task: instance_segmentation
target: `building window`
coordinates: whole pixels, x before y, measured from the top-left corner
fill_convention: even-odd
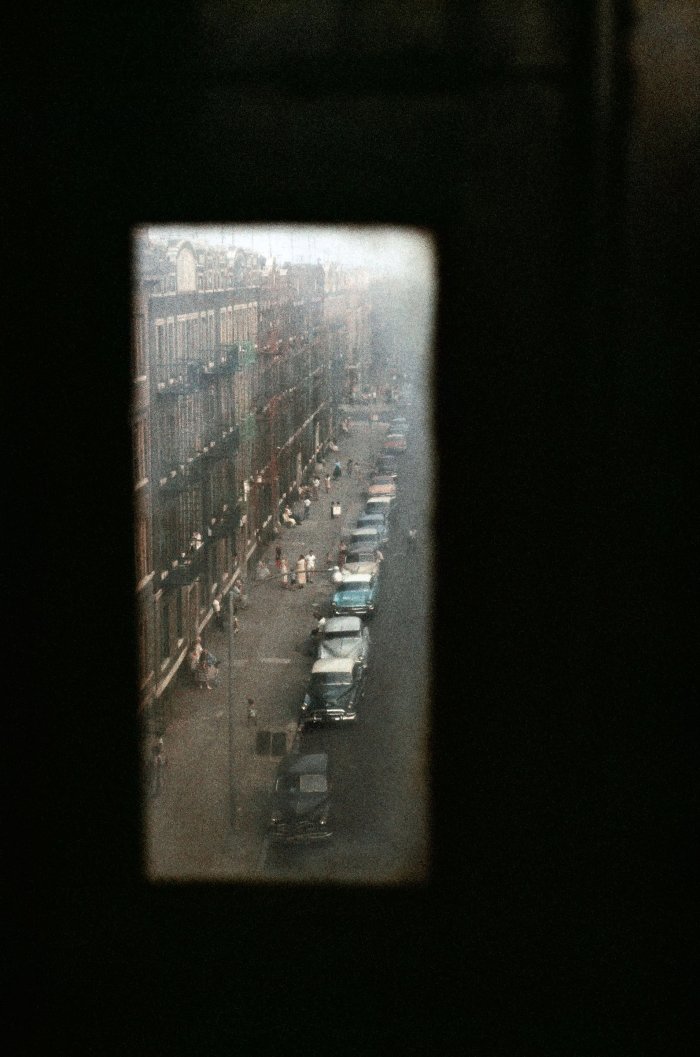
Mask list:
[[[170,630],[169,625],[170,621],[169,602],[163,602],[161,613],[160,636],[160,643],[161,661],[165,661],[170,655]]]
[[[135,485],[141,485],[147,478],[146,428],[144,421],[139,421],[134,426],[133,438],[134,478]]]
[[[134,333],[134,357],[135,375],[137,378],[142,377],[146,374],[146,365],[144,331],[144,317],[140,315],[135,318]]]
[[[176,597],[176,634],[178,641],[182,640],[184,637],[184,625],[183,604],[182,591],[178,589]]]
[[[165,326],[163,322],[156,322],[156,361],[159,366],[164,365],[167,361],[167,357],[165,341]]]
[[[149,542],[148,523],[146,517],[138,516],[136,524],[136,578],[137,584],[150,574],[151,558]]]
[[[139,607],[138,618],[138,660],[139,682],[142,683],[145,679],[149,670],[148,629],[148,621],[143,607]]]

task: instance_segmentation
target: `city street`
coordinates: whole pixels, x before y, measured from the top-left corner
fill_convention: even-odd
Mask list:
[[[274,573],[274,544],[262,553],[274,576],[249,586],[249,607],[239,613],[240,631],[235,637],[232,669],[228,658],[228,632],[206,627],[203,640],[221,661],[218,685],[209,692],[190,685],[186,669],[177,674],[164,741],[168,761],[162,793],[145,799],[145,854],[147,875],[153,880],[193,880],[322,881],[385,884],[419,881],[426,878],[429,854],[428,658],[431,593],[425,542],[430,483],[428,430],[422,420],[423,407],[412,408],[407,452],[400,457],[397,506],[382,571],[379,607],[370,624],[371,656],[361,713],[352,728],[304,733],[301,747],[328,751],[332,771],[333,839],[321,847],[270,848],[267,836],[272,786],[279,755],[258,755],[255,740],[260,731],[280,732],[290,747],[313,659],[308,648],[316,605],[327,605],[332,591],[325,558],[353,525],[363,505],[362,490],[387,426],[368,420],[366,408],[356,409],[351,436],[338,439],[340,451],[327,457],[327,466],[337,456],[344,471],[328,496],[323,487],[307,521],[292,528],[282,527],[279,541],[291,563],[312,546],[318,559],[315,583],[284,591]],[[416,555],[408,559],[404,539],[411,525],[420,529]],[[256,702],[257,726],[248,726],[247,698]],[[330,499],[341,501],[342,518],[330,518]],[[233,717],[229,717],[228,676],[233,671]],[[375,406],[369,411],[387,419],[394,409]],[[348,458],[354,459],[356,470],[350,478],[344,472]],[[229,793],[229,773],[233,772],[233,805]],[[234,757],[229,761],[229,719]]]

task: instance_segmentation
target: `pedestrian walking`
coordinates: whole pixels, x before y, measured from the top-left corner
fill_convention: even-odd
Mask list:
[[[333,477],[336,481],[341,477],[342,473],[342,469],[339,461],[336,461],[333,472]]]
[[[280,562],[281,584],[283,588],[288,589],[289,585],[289,576],[288,578],[289,566],[286,557],[282,556]]]
[[[271,573],[265,562],[261,559],[257,561],[256,572],[256,579],[259,581],[263,581],[270,577]]]
[[[304,509],[303,517],[305,521],[308,517],[310,512],[311,506],[311,500],[307,494],[303,501],[303,511]]]
[[[275,565],[278,572],[281,571],[282,553],[282,549],[280,545],[275,546]]]
[[[338,564],[342,572],[342,570],[346,562],[347,554],[347,546],[343,541],[339,547],[338,560]]]
[[[329,493],[331,489],[331,475],[328,473],[326,473],[324,479],[326,493]]]
[[[214,618],[216,626],[220,630],[224,630],[224,615],[221,603],[222,598],[221,594],[217,594],[214,599],[212,605],[214,613]]]
[[[333,568],[331,576],[332,583],[336,586],[340,585],[343,581],[343,575],[341,571],[340,567],[337,563]]]
[[[254,699],[248,697],[247,702],[247,726],[257,726],[257,711]]]
[[[350,477],[352,476],[353,465],[353,461],[352,459],[348,459],[346,467],[346,471],[349,478]]]
[[[161,792],[164,784],[164,771],[167,761],[164,750],[164,746],[162,736],[152,747],[151,753],[149,782],[151,795],[155,797]]]
[[[320,480],[319,476],[315,476],[312,481],[313,491],[313,498],[316,502],[319,498]]]
[[[296,563],[296,583],[299,588],[303,588],[306,583],[306,562],[305,557],[302,553]]]
[[[314,578],[316,566],[316,556],[312,549],[306,554],[306,570],[308,582],[310,584],[314,582]]]

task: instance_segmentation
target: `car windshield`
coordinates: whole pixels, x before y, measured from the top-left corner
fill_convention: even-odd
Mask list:
[[[368,582],[349,579],[338,586],[338,592],[345,592],[363,590],[367,589],[370,586]]]
[[[358,551],[348,551],[347,556],[347,562],[351,563],[371,562],[375,562],[375,558],[374,551],[370,550],[366,551],[356,550]]]
[[[351,685],[351,675],[347,672],[324,672],[311,674],[311,685],[316,688],[320,688],[331,685]]]
[[[276,791],[280,793],[322,793],[327,792],[327,783],[326,776],[322,774],[309,774],[307,775],[285,775],[278,778],[276,785]]]

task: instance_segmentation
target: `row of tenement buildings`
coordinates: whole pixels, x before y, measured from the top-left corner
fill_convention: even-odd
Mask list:
[[[252,252],[200,244],[190,240],[156,242],[143,231],[135,237],[133,319],[133,399],[132,406],[139,699],[141,709],[159,720],[168,686],[185,657],[190,644],[212,616],[212,601],[255,563],[257,546],[273,537],[281,504],[293,494],[337,429],[340,403],[372,377],[369,282],[365,272],[318,264],[279,264]]]

